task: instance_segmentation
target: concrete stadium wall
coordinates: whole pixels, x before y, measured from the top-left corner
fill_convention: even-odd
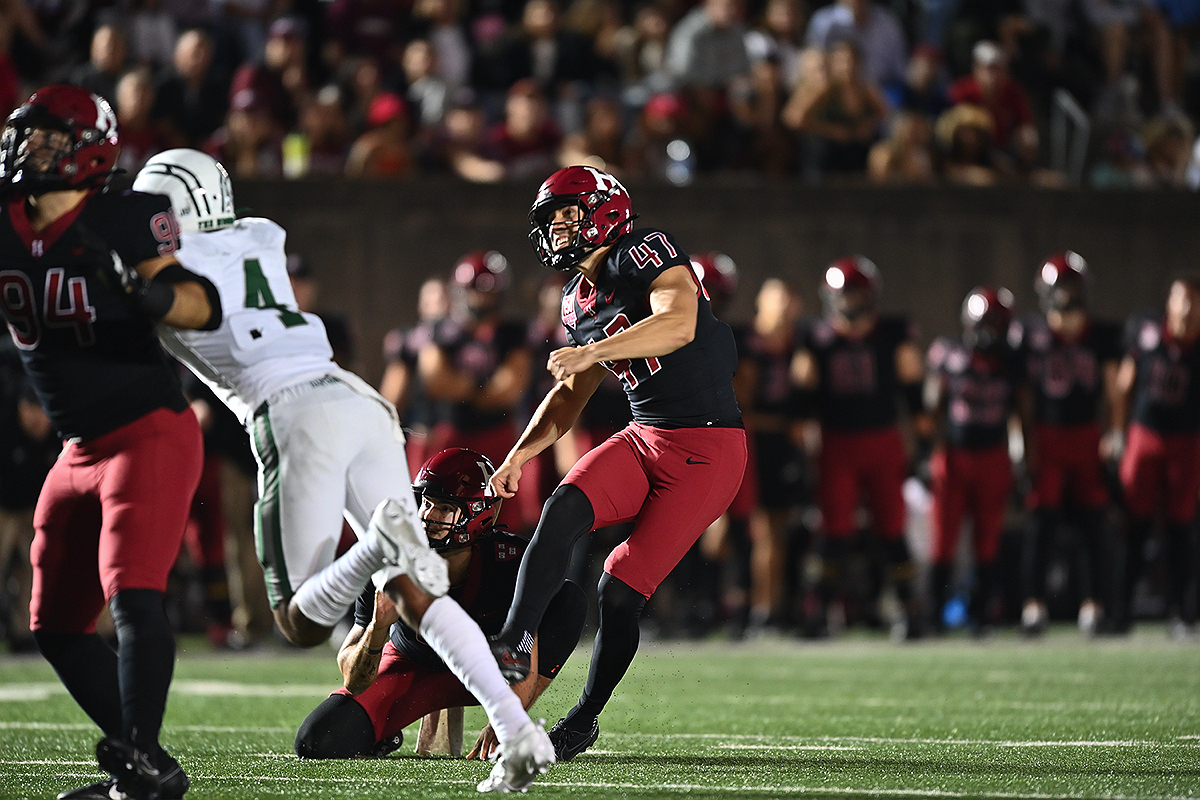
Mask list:
[[[1032,280],[1039,259],[1052,252],[1074,248],[1088,259],[1095,277],[1094,305],[1100,315],[1118,318],[1162,302],[1170,275],[1200,267],[1200,194],[1109,192],[1054,192],[1014,189],[820,187],[715,183],[681,188],[630,184],[640,225],[669,229],[688,251],[720,250],[731,255],[739,267],[741,286],[729,318],[748,319],[759,283],[768,276],[786,277],[798,287],[810,312],[818,308],[817,287],[822,268],[837,256],[859,251],[877,261],[884,276],[884,308],[912,314],[926,339],[957,332],[960,300],[973,285],[993,282],[1013,289],[1021,309],[1035,308]],[[359,373],[376,383],[382,371],[381,341],[388,328],[414,323],[417,286],[429,275],[446,275],[457,256],[474,249],[498,249],[510,259],[516,280],[505,307],[511,316],[530,317],[537,285],[545,275],[527,241],[527,212],[537,185],[473,186],[450,180],[422,179],[399,183],[244,181],[237,185],[237,205],[276,220],[289,231],[289,251],[307,256],[321,287],[323,306],[349,313],[357,332]]]

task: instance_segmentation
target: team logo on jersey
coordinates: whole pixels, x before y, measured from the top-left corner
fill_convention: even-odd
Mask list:
[[[565,294],[562,301],[561,314],[563,326],[573,329],[576,327],[577,321],[574,299],[573,294]]]

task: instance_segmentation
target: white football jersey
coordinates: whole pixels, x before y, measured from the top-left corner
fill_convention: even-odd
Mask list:
[[[317,315],[299,312],[286,269],[285,232],[278,224],[264,218],[246,218],[227,228],[212,232],[184,234],[176,259],[188,270],[209,279],[218,290],[223,314],[222,323],[216,331],[181,330],[160,325],[159,335],[167,349],[201,378],[246,424],[254,409],[275,392],[305,380],[323,376],[336,368],[324,326]]]

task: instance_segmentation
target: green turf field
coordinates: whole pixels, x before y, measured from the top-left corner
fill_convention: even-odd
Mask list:
[[[676,797],[871,797],[1136,798],[1200,797],[1200,645],[1169,642],[1161,627],[1143,626],[1130,638],[1087,642],[1065,627],[1034,643],[1004,633],[982,643],[959,639],[903,646],[861,635],[833,643],[807,644],[778,640],[731,646],[719,642],[646,644],[601,721],[601,736],[594,749],[544,776],[529,792],[545,798]],[[300,762],[292,754],[293,731],[339,679],[330,649],[300,652],[273,650],[231,656],[210,654],[199,641],[186,640],[181,648],[163,739],[194,779],[189,798],[219,800],[247,798],[415,798],[470,797],[488,766],[449,758],[419,758],[414,755],[415,725],[399,753],[384,761]],[[61,689],[51,670],[39,658],[0,658],[0,798],[44,798],[99,777],[92,765],[96,730]],[[552,722],[572,704],[581,686],[588,653],[580,650],[536,708]],[[467,726],[479,726],[482,714],[468,710]]]

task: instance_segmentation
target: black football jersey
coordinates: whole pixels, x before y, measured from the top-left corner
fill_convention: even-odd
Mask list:
[[[1034,317],[1014,325],[1010,332],[1010,341],[1022,355],[1026,380],[1033,392],[1035,422],[1058,426],[1071,426],[1097,422],[1103,396],[1103,370],[1105,363],[1118,362],[1122,355],[1122,334],[1119,324],[1096,320],[1090,322],[1082,337],[1077,342],[1070,342],[1052,332],[1043,317]]]
[[[525,539],[507,532],[494,531],[474,541],[467,576],[463,583],[452,587],[448,593],[479,626],[485,635],[496,635],[502,627],[515,592],[516,580],[522,556],[528,543]],[[393,645],[408,658],[416,663],[429,668],[445,667],[440,658],[404,621],[397,621],[390,629],[390,639]],[[374,588],[369,586],[355,604],[355,623],[364,627],[369,624],[374,610]]]
[[[792,416],[797,410],[797,394],[790,377],[790,367],[796,344],[792,341],[781,351],[774,351],[762,336],[749,327],[734,329],[739,359],[755,363],[757,367],[757,384],[754,388],[754,411],[762,414]]]
[[[818,372],[818,387],[815,394],[818,417],[823,427],[839,431],[866,431],[895,425],[898,420],[898,400],[901,387],[896,369],[897,351],[902,344],[915,341],[915,332],[909,321],[901,317],[881,316],[868,334],[862,338],[852,339],[837,332],[827,320],[816,320],[803,331],[802,344],[814,358]]]
[[[29,221],[24,197],[13,198],[0,211],[0,303],[11,334],[38,395],[61,437],[93,438],[122,426],[162,406],[180,411],[186,408],[176,372],[159,344],[154,323],[134,309],[119,285],[111,278],[111,250],[130,268],[148,259],[173,254],[178,247],[178,227],[166,196],[105,192],[92,195],[43,231],[35,231]]]
[[[664,356],[603,363],[622,382],[634,420],[649,427],[674,428],[740,425],[740,411],[733,393],[732,378],[737,366],[737,353],[731,329],[713,315],[707,298],[697,281],[698,305],[695,335],[691,342]],[[573,344],[581,346],[613,336],[650,316],[649,295],[651,283],[666,270],[679,265],[691,267],[689,257],[668,233],[653,229],[641,229],[621,236],[600,266],[595,286],[576,273],[563,289],[562,322]]]
[[[1162,317],[1139,317],[1130,323],[1127,352],[1137,363],[1131,420],[1162,434],[1200,432],[1200,346],[1184,347],[1166,331]]]
[[[1019,380],[1019,360],[1009,348],[995,354],[980,354],[960,341],[942,338],[933,343],[927,356],[927,370],[939,380],[946,409],[944,440],[949,446],[970,449],[984,449],[1006,444],[1008,436],[1008,420],[1013,410],[1015,388]]]
[[[436,322],[433,329],[433,342],[444,351],[456,369],[473,375],[481,383],[492,375],[514,349],[526,347],[527,334],[525,323],[515,321],[504,321],[482,324],[470,331],[450,316]],[[501,424],[511,416],[507,410],[482,411],[468,402],[450,404],[442,413],[447,414],[454,427],[460,431],[482,430]]]

